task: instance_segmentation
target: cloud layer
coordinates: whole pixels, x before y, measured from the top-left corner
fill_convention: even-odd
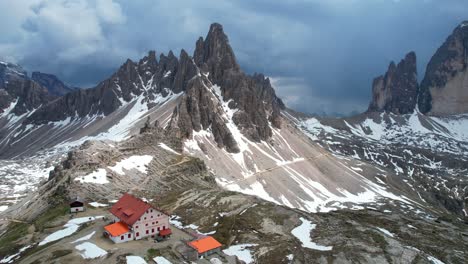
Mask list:
[[[0,2],[0,58],[19,63],[28,69],[54,73],[71,84],[82,86],[91,86],[106,78],[127,58],[138,59],[150,49],[165,52],[172,48],[177,53],[182,48],[192,52],[197,37],[206,34],[210,23],[217,22],[223,24],[242,67],[249,73],[260,72],[272,76],[279,95],[283,97],[289,106],[301,111],[321,113],[346,113],[365,110],[370,98],[371,81],[374,77],[383,73],[391,60],[399,61],[407,52],[413,50],[417,52],[420,78],[430,57],[458,23],[468,18],[468,3],[464,0],[288,0],[278,1],[256,0],[230,1],[226,0],[170,1],[139,0],[133,1],[101,0],[16,0]]]

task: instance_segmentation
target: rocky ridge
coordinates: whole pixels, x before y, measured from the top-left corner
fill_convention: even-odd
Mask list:
[[[65,84],[54,75],[45,73],[37,72],[32,72],[31,79],[47,89],[50,94],[56,96],[62,96],[79,88],[72,88],[68,86]]]

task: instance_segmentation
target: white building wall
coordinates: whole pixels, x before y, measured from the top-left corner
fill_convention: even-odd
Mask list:
[[[133,240],[134,238],[133,234],[130,231],[129,233],[122,234],[124,235],[114,237],[110,236],[108,237],[115,243],[121,243]]]
[[[133,226],[132,225],[134,235],[136,240],[141,239],[150,236],[158,234],[160,230],[166,229],[170,228],[169,223],[169,217],[163,213],[156,210],[156,209],[151,208],[141,216],[139,220],[135,222]]]
[[[70,207],[70,212],[73,213],[78,212],[82,212],[84,211],[84,207]]]

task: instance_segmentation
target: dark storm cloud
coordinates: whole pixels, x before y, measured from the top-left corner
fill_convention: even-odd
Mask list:
[[[261,72],[272,77],[274,85],[290,107],[307,112],[345,113],[366,108],[369,100],[372,79],[384,72],[391,60],[398,61],[408,52],[413,50],[417,53],[420,79],[430,57],[458,23],[468,18],[468,3],[464,0],[335,0],[229,1],[225,0],[171,1],[137,0],[133,1],[101,0],[19,0],[0,2],[0,58],[18,62],[28,69],[54,73],[71,84],[88,87],[93,85],[110,75],[127,58],[138,59],[151,49],[166,53],[172,48],[177,55],[182,47],[192,53],[197,36],[205,36],[211,22],[219,22],[223,25],[243,69],[250,73]]]

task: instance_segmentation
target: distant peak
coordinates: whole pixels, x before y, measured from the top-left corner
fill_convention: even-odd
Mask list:
[[[405,57],[405,60],[416,61],[416,53],[414,51],[410,51]]]
[[[170,50],[168,54],[168,58],[175,58],[175,56],[172,50]]]
[[[183,49],[181,49],[180,56],[180,58],[185,57],[189,57],[188,53]]]
[[[225,33],[223,31],[223,26],[221,24],[214,22],[216,23],[212,23],[210,26],[210,28],[209,32],[215,32],[217,31]]]

